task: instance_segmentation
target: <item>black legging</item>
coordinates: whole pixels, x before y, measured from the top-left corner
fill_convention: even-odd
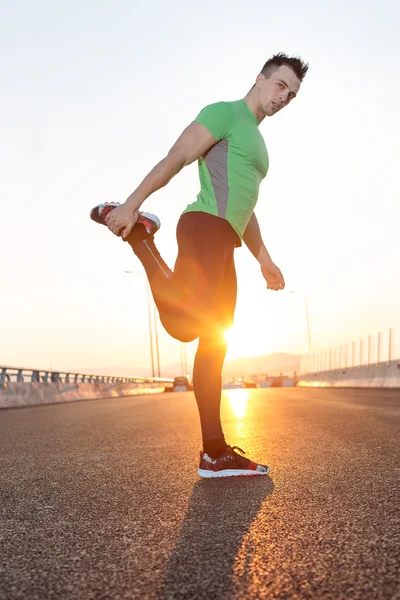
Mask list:
[[[199,343],[194,362],[193,377],[194,392],[198,406],[202,428],[203,444],[211,440],[224,439],[220,418],[220,407],[222,376],[222,369],[227,347],[222,332],[232,325],[236,301],[237,286],[234,259],[234,250],[239,238],[227,220],[201,212],[192,212],[181,215],[177,227],[178,254],[173,273],[168,267],[161,257],[151,237],[135,245],[134,251],[142,263],[146,271],[163,326],[169,334],[180,341],[187,342],[199,338]]]

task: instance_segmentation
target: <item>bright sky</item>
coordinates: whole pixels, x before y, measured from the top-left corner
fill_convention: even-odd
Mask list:
[[[88,219],[90,208],[99,202],[124,200],[168,150],[183,129],[207,103],[244,97],[267,58],[279,51],[300,56],[311,65],[297,99],[288,108],[260,125],[270,156],[270,171],[262,186],[256,211],[267,247],[286,278],[287,288],[303,292],[308,298],[313,351],[321,351],[395,326],[400,339],[399,216],[398,172],[400,129],[399,39],[400,5],[391,0],[350,0],[325,3],[315,0],[273,2],[255,0],[245,8],[241,0],[206,0],[201,3],[161,2],[72,0],[65,2],[15,0],[0,7],[1,93],[0,97],[1,161],[1,329],[0,364],[66,370],[136,367],[139,374],[150,365],[144,277],[123,274],[126,269],[141,271],[141,265],[120,240]],[[235,326],[230,357],[283,351],[304,353],[308,346],[303,296],[267,291],[257,263],[245,247],[236,252],[239,292]],[[145,203],[144,210],[158,214],[163,224],[156,241],[171,266],[176,256],[175,229],[179,214],[198,193],[197,165],[191,165]],[[179,344],[160,329],[161,365],[179,361]]]

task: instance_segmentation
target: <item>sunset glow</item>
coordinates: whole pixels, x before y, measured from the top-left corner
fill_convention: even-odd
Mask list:
[[[250,393],[248,389],[235,389],[233,390],[228,390],[224,393],[226,393],[228,398],[230,407],[233,413],[238,420],[242,420],[246,415],[247,405],[250,397]]]
[[[261,335],[259,330],[253,330],[244,323],[237,322],[239,324],[225,331],[224,334],[225,339],[228,345],[227,359],[233,359],[261,355],[273,351],[273,346],[266,340],[265,336]]]

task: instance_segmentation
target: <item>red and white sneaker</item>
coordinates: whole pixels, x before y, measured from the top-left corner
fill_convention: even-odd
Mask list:
[[[222,456],[216,459],[212,459],[209,455],[204,452],[200,452],[200,465],[198,471],[199,477],[207,478],[241,476],[256,476],[269,475],[270,469],[268,466],[255,463],[235,452],[235,449],[239,450],[243,455],[245,452],[236,446],[228,446]]]
[[[99,224],[106,225],[105,219],[108,214],[118,206],[120,205],[120,203],[114,202],[110,202],[97,205],[91,209],[90,216],[91,219]],[[160,229],[161,223],[158,217],[152,214],[144,212],[139,212],[139,216],[137,222],[134,227],[139,224],[144,226],[148,234],[152,235]]]

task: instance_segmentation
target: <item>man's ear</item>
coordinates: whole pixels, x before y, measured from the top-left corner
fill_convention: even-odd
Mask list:
[[[265,76],[261,73],[257,76],[256,80],[255,85],[257,88],[260,88],[262,83],[265,79]]]

